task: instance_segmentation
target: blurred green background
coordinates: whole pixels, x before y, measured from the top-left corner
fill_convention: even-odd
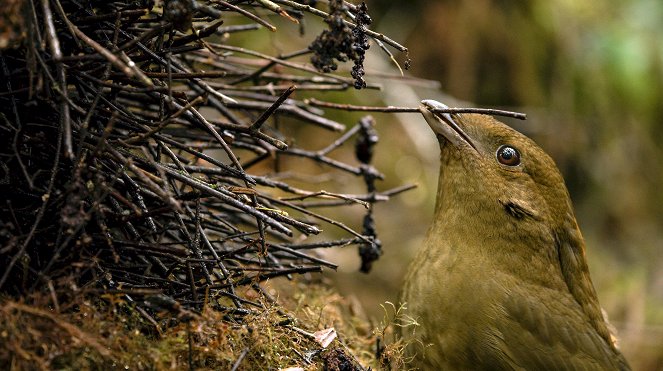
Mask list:
[[[385,73],[397,76],[397,69],[374,43],[366,60],[368,83],[382,83],[383,91],[360,90],[349,97],[347,93],[317,94],[319,99],[367,105],[392,105],[416,107],[421,99],[435,99],[451,105],[502,108],[528,113],[528,121],[503,120],[534,139],[555,159],[566,180],[586,242],[591,275],[602,305],[620,334],[621,347],[635,370],[663,370],[663,0],[584,1],[560,0],[505,1],[501,0],[397,0],[366,1],[375,23],[370,27],[409,47],[412,67],[405,75],[440,83],[387,77]],[[407,266],[423,239],[431,219],[437,182],[439,147],[426,123],[417,114],[375,114],[380,140],[373,162],[387,177],[377,185],[381,191],[406,183],[417,183],[420,187],[376,206],[375,216],[384,253],[369,275],[358,273],[359,259],[355,248],[321,252],[340,266],[339,271],[326,274],[346,297],[359,305],[376,323],[384,316],[380,303],[396,301]],[[307,18],[305,35],[297,39],[270,33],[264,40],[248,39],[254,49],[262,47],[266,52],[286,53],[308,45],[325,24]],[[364,193],[361,182],[349,176],[333,174],[320,178],[322,190]],[[329,132],[293,130],[301,147],[318,150],[328,143]],[[329,215],[339,217],[348,225],[360,231],[364,208],[351,206],[340,217],[334,209]],[[329,110],[331,117],[351,127],[363,114]],[[351,163],[354,157],[351,142],[331,156]],[[326,233],[343,235],[339,229],[323,224]],[[292,24],[276,18],[279,27],[294,29]],[[345,63],[338,74],[349,75],[350,64]],[[405,55],[394,52],[403,66]],[[329,169],[314,169],[320,176]],[[287,167],[301,171],[295,162]]]
[[[663,370],[663,2],[659,0],[583,1],[562,0],[502,1],[497,0],[437,1],[367,1],[374,23],[372,27],[409,47],[413,65],[407,75],[439,81],[440,89],[380,77],[377,72],[394,68],[375,44],[368,59],[367,81],[383,83],[384,92],[357,92],[357,103],[416,106],[421,98],[437,99],[451,105],[507,108],[528,113],[527,122],[506,121],[535,140],[555,159],[565,177],[586,242],[591,274],[602,304],[620,334],[621,347],[635,370]],[[376,218],[385,253],[369,275],[359,273],[356,251],[349,249],[329,257],[342,265],[338,273],[329,274],[343,294],[361,303],[367,313],[378,320],[382,315],[380,303],[397,300],[401,282],[409,262],[421,242],[431,218],[438,171],[438,147],[424,121],[416,115],[375,115],[381,139],[373,162],[388,178],[378,186],[382,189],[410,182],[419,184],[419,188],[376,207]],[[338,119],[350,124],[362,115],[341,113]],[[360,230],[362,220],[357,216],[353,225]]]

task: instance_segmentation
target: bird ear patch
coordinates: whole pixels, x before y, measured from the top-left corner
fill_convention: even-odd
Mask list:
[[[498,200],[503,206],[506,213],[519,220],[529,217],[537,220],[541,218],[539,215],[531,206],[528,202],[521,200],[517,200],[512,199],[508,200]]]

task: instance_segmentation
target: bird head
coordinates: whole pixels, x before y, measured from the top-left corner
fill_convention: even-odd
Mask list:
[[[437,207],[456,208],[461,204],[466,212],[475,213],[481,210],[502,209],[498,215],[493,215],[494,222],[504,224],[505,219],[522,230],[524,224],[530,222],[539,224],[543,223],[554,229],[576,227],[569,196],[562,177],[553,160],[532,140],[488,115],[436,113],[434,109],[446,109],[446,105],[433,100],[424,100],[419,109],[439,140],[442,161]]]

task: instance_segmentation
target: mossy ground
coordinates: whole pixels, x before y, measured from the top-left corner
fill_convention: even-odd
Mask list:
[[[399,369],[403,367],[402,345],[393,341],[392,322],[386,317],[377,324],[365,318],[362,312],[323,283],[284,282],[271,286],[270,291],[278,296],[279,305],[263,303],[266,308],[244,317],[241,322],[229,321],[223,312],[207,309],[189,322],[174,322],[170,313],[155,314],[159,326],[149,323],[134,307],[119,296],[106,296],[97,299],[80,297],[57,305],[58,311],[49,296],[36,296],[19,300],[0,298],[0,370],[58,369],[62,370],[118,369],[135,370],[166,370],[170,369],[225,370],[275,370],[293,367],[308,370],[338,370],[366,368],[379,369]],[[325,349],[309,335],[317,331],[333,327],[339,336]],[[380,355],[376,355],[378,338],[381,350]],[[297,319],[288,322],[287,317]]]

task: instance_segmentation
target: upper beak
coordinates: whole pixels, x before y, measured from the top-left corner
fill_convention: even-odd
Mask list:
[[[469,136],[461,128],[450,113],[437,112],[433,112],[433,110],[440,109],[446,109],[449,107],[444,104],[434,100],[426,99],[428,100],[422,100],[418,110],[420,111],[431,128],[435,133],[442,136],[455,146],[459,148],[464,145],[468,145],[476,151],[478,151],[475,145]]]

